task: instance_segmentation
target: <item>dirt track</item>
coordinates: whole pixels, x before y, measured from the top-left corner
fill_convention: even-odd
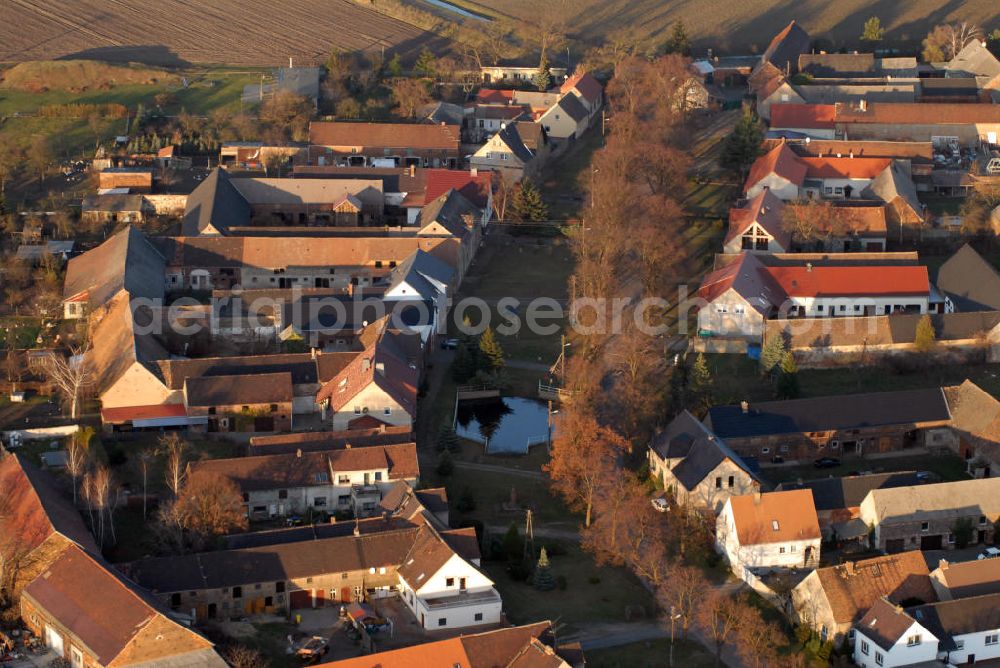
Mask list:
[[[400,50],[405,55],[419,52],[423,46],[443,47],[438,38],[404,22],[392,19],[348,0],[120,0],[5,0],[0,29],[0,62],[84,58],[123,62],[135,61],[158,65],[179,66],[190,63],[275,66],[287,64],[289,56],[301,65],[322,63],[333,46],[352,51]]]

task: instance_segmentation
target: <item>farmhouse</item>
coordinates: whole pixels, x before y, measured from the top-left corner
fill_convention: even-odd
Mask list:
[[[698,310],[698,327],[701,336],[760,340],[769,319],[842,317],[860,315],[885,315],[896,312],[927,313],[931,310],[931,290],[926,267],[891,264],[827,264],[815,266],[808,259],[802,264],[785,263],[766,265],[753,253],[742,253],[726,257],[724,264],[703,279],[696,296],[703,301]],[[808,324],[801,324],[802,329],[814,331]],[[944,305],[934,303],[935,310]]]
[[[521,123],[513,123],[505,126],[476,151],[470,159],[471,165],[477,170],[498,172],[499,178],[511,183],[516,183],[526,176],[530,177],[536,174],[539,167],[535,151],[527,147],[521,133],[535,124]]]
[[[672,421],[665,429],[654,436],[648,452],[650,473],[661,481],[664,489],[670,490],[678,503],[685,505],[691,504],[708,508],[718,514],[728,497],[760,491],[761,481],[734,452],[690,413],[685,410]]]
[[[742,252],[763,253],[774,253],[787,252],[791,246],[791,234],[787,231],[784,213],[785,204],[767,188],[763,188],[757,196],[748,200],[741,206],[731,209],[729,213],[729,228],[724,241],[724,252],[733,254]]]
[[[456,168],[459,160],[460,127],[455,125],[400,124],[388,123],[360,123],[315,121],[310,124],[310,151],[309,164],[335,164],[347,166],[379,166],[386,161],[391,161],[395,166],[440,167]]]
[[[317,537],[289,542],[283,531],[252,535],[255,544],[245,547],[180,556],[143,559],[130,565],[130,574],[174,610],[192,614],[198,620],[231,618],[259,612],[290,614],[294,610],[336,605],[378,596],[398,595],[412,612],[420,628],[427,630],[457,628],[499,623],[502,601],[489,579],[448,545],[449,531],[439,532],[418,516],[414,522],[367,519],[373,525],[346,525],[349,533],[332,524],[333,537]]]
[[[907,103],[888,103],[874,102],[869,104],[852,105],[838,104],[836,112],[836,129],[838,136],[853,140],[929,141],[940,143],[956,140],[963,146],[971,148],[978,147],[981,143],[998,144],[997,138],[1000,133],[1000,107],[993,104]]]
[[[846,562],[841,565],[819,568],[812,572],[790,592],[795,620],[812,628],[824,642],[831,641],[838,647],[847,639],[854,640],[854,627],[868,611],[883,597],[895,604],[931,603],[937,600],[923,555],[917,551]]]
[[[823,104],[806,104],[780,103],[770,107],[770,127],[772,132],[778,132],[791,136],[800,136],[818,139],[835,139],[835,105]]]
[[[1000,559],[981,559],[952,563],[945,559],[941,559],[938,566],[930,574],[931,582],[939,600],[944,601],[1000,593]]]
[[[716,529],[716,549],[729,563],[734,573],[745,580],[747,572],[757,569],[798,568],[813,567],[819,563],[821,538],[811,495],[807,490],[749,494],[729,497],[718,517]]]
[[[861,504],[860,517],[872,530],[872,547],[890,553],[912,550],[950,549],[955,547],[960,524],[968,522],[970,544],[987,544],[992,540],[993,524],[1000,516],[1000,478],[985,478],[981,479],[872,490]]]
[[[858,521],[861,503],[871,490],[921,484],[916,472],[906,472],[878,473],[848,476],[839,478],[831,477],[814,480],[782,483],[776,489],[780,491],[806,489],[811,490],[824,540],[837,542],[867,538],[868,528]]]
[[[374,428],[342,431],[304,432],[289,434],[251,436],[249,444],[249,456],[284,454],[294,454],[298,452],[309,452],[342,449],[349,445],[353,447],[361,447],[377,445],[391,445],[411,442],[412,432],[406,427],[395,427],[382,425]]]
[[[878,600],[856,626],[854,657],[855,663],[863,668],[882,666],[958,665],[988,662],[1000,656],[1000,645],[997,640],[1000,623],[1000,595],[995,594],[969,598],[958,601],[943,601],[904,609],[884,599]]]
[[[364,517],[376,513],[379,503],[396,481],[404,481],[411,486],[416,486],[419,475],[415,444],[344,448],[336,450],[302,452],[194,462],[188,465],[189,475],[214,474],[231,480],[241,492],[250,518],[257,519],[305,513],[311,509],[327,512],[350,511],[355,517]]]
[[[948,425],[951,416],[944,394],[940,388],[931,388],[810,398],[737,405],[717,406],[710,408],[705,420],[706,426],[727,443],[739,456],[766,459],[778,456],[788,459],[807,460],[826,455],[837,457],[894,451],[924,445],[927,430]]]
[[[81,204],[81,220],[89,224],[126,223],[139,223],[143,221],[145,212],[143,196],[139,194],[104,194],[84,197]]]

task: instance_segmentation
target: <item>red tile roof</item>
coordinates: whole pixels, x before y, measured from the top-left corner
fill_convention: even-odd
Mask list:
[[[756,160],[752,166],[747,179],[744,190],[748,190],[765,177],[773,173],[778,175],[797,185],[801,185],[806,177],[807,167],[800,157],[796,155],[787,144],[783,143]]]
[[[102,408],[101,414],[103,423],[119,424],[135,420],[186,416],[186,410],[184,404],[161,404],[159,405],[150,405],[112,408]]]
[[[514,98],[514,90],[509,90],[491,89],[483,88],[477,93],[476,102],[482,104],[511,104]]]
[[[390,123],[364,123],[315,121],[310,124],[310,144],[331,147],[397,148],[432,149],[458,151],[460,127],[456,125],[441,125]]]
[[[575,89],[586,100],[591,103],[599,101],[603,92],[601,84],[588,72],[584,72],[575,74],[567,79],[560,87],[560,92],[565,94]]]
[[[883,295],[928,295],[930,290],[927,268],[923,266],[845,266],[787,267],[769,267],[765,269],[790,297],[874,296]]]
[[[770,109],[770,124],[772,128],[797,128],[820,129],[833,129],[835,125],[836,106],[820,104],[799,104],[789,103],[772,105]]]
[[[856,158],[806,157],[798,159],[807,167],[807,178],[824,179],[848,178],[853,179],[873,179],[890,165],[892,161],[888,158]]]
[[[735,496],[730,498],[735,526],[741,546],[800,540],[820,539],[820,531],[811,490],[799,490]]]
[[[425,204],[433,201],[450,189],[454,189],[476,206],[482,208],[487,207],[492,180],[492,173],[488,171],[479,172],[475,177],[470,171],[441,169],[428,169],[426,176],[426,187],[424,199]]]

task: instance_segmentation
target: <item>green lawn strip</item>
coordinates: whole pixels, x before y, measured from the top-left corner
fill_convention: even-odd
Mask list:
[[[642,641],[611,648],[587,651],[586,656],[588,668],[665,668],[668,664],[670,649],[670,639],[655,639],[657,640]],[[686,668],[711,668],[715,665],[714,656],[698,643],[690,640],[675,639],[673,654],[675,666],[682,666]]]

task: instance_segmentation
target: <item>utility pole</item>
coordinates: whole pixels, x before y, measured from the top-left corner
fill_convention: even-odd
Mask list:
[[[533,534],[533,512],[529,507],[526,511],[526,525],[525,529],[524,556],[524,560],[530,559],[534,560],[535,558]]]
[[[671,636],[670,643],[668,664],[669,668],[673,668],[673,654],[674,646],[675,624],[676,617],[675,612],[675,606],[671,605],[670,608]]]

